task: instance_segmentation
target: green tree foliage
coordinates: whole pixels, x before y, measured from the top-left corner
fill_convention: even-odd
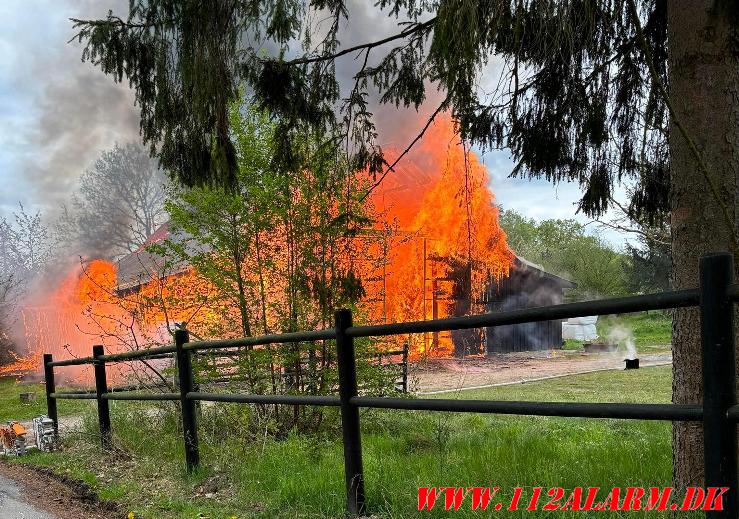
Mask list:
[[[251,336],[255,329],[264,334],[330,325],[335,308],[354,304],[362,294],[361,285],[349,258],[368,241],[353,239],[370,220],[360,196],[362,184],[345,162],[324,142],[308,137],[304,138],[304,156],[310,159],[293,175],[283,175],[271,168],[270,159],[274,146],[275,128],[263,111],[233,108],[230,115],[239,166],[236,184],[228,189],[218,185],[174,189],[166,206],[171,217],[170,230],[186,239],[167,242],[168,252],[189,263],[221,289],[230,293],[241,309],[241,334]],[[284,299],[272,301],[279,291]]]
[[[577,283],[578,287],[570,292],[569,296],[575,299],[583,299],[623,295],[629,292],[628,275],[630,266],[628,256],[615,250],[598,236],[587,234],[583,225],[573,220],[544,220],[540,222],[525,217],[511,210],[501,211],[500,222],[507,235],[509,244],[516,254],[543,266],[546,270],[559,275]]]
[[[629,291],[633,293],[642,293],[666,291],[672,289],[672,248],[670,228],[670,213],[661,210],[648,218],[630,213],[628,208],[614,199],[613,203],[615,212],[609,221],[597,220],[601,225],[627,234],[636,238],[635,242],[626,242],[625,251],[630,260],[627,265]]]
[[[639,226],[642,232],[638,234],[638,242],[637,246],[626,244],[627,253],[630,257],[629,284],[631,291],[641,293],[665,291],[672,289],[671,282],[672,250],[670,242],[669,229],[665,218],[652,225]]]
[[[168,258],[172,265],[189,263],[214,289],[205,305],[216,315],[211,328],[200,331],[211,337],[248,336],[332,327],[334,309],[342,307],[354,307],[364,293],[354,258],[360,257],[375,238],[358,235],[371,221],[361,199],[362,181],[335,150],[317,138],[306,136],[303,141],[305,165],[290,176],[272,170],[270,158],[275,142],[275,126],[263,111],[235,106],[230,111],[238,166],[236,182],[229,188],[217,185],[173,189],[166,206],[171,218],[171,238],[148,248]],[[240,367],[253,392],[305,391],[313,393],[327,393],[335,388],[334,347],[323,342],[319,344],[281,344],[248,350]],[[371,385],[378,390],[387,390],[389,379],[375,370]]]

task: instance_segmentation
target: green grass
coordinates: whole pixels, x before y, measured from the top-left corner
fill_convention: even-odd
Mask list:
[[[565,350],[579,350],[583,348],[584,341],[577,340],[573,339],[567,339],[564,341],[563,348]]]
[[[44,386],[40,383],[26,384],[18,384],[14,378],[0,378],[0,425],[10,420],[24,421],[47,412]],[[58,405],[59,417],[72,414],[78,414],[82,411],[89,408],[91,404],[89,401],[77,400],[59,400]],[[28,403],[22,403],[18,395],[23,392],[36,393],[36,400]]]
[[[635,370],[618,370],[603,372],[597,372],[551,379],[542,381],[508,385],[481,389],[463,390],[456,393],[436,395],[441,398],[455,398],[501,400],[601,402],[658,403],[669,403],[671,399],[671,367],[665,366]]]
[[[327,410],[325,434],[311,436],[295,434],[281,440],[244,427],[249,407],[227,404],[204,406],[200,421],[202,473],[189,477],[184,473],[181,437],[172,404],[162,404],[159,414],[125,402],[111,402],[117,452],[103,456],[95,439],[95,416],[89,413],[79,434],[64,437],[64,452],[32,455],[18,461],[46,465],[89,482],[103,498],[117,500],[139,517],[163,518],[226,517],[342,517],[344,504],[341,435],[334,409]],[[670,423],[659,422],[575,419],[370,410],[362,413],[363,450],[368,511],[379,517],[444,517],[452,514],[439,509],[420,513],[415,510],[418,486],[498,486],[502,489],[559,486],[570,489],[576,486],[667,486],[671,480]],[[442,397],[518,400],[669,402],[671,378],[669,366],[629,371],[600,372],[537,382],[447,394]],[[573,517],[573,512],[527,514],[520,512],[503,516]],[[485,517],[468,509],[452,513],[456,517]],[[574,513],[575,517],[601,517],[600,514]],[[662,517],[652,511],[648,517]]]
[[[636,348],[639,353],[656,353],[669,351],[671,342],[671,315],[657,311],[630,314],[623,314],[615,316],[600,316],[597,322],[596,327],[600,339],[604,339],[617,327],[632,331]],[[583,341],[573,340],[566,340],[563,349],[568,350],[578,350],[583,348]]]

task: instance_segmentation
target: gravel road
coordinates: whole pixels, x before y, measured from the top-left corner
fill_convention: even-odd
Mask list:
[[[432,358],[417,366],[410,372],[411,386],[421,394],[425,394],[522,382],[603,370],[624,369],[623,353],[586,353],[579,351],[555,350],[544,351],[499,354],[491,357],[469,357],[464,359]],[[673,360],[670,352],[640,355],[640,363],[643,367],[655,365],[668,364]]]

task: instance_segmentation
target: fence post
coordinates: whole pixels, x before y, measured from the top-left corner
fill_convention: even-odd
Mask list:
[[[364,484],[359,416],[359,408],[351,403],[350,399],[357,395],[357,383],[355,351],[353,338],[346,335],[345,330],[352,326],[352,314],[350,310],[342,309],[335,312],[335,322],[339,383],[340,405],[344,454],[347,507],[349,514],[356,516],[364,515],[365,510],[364,495]]]
[[[191,361],[191,354],[189,350],[184,350],[183,345],[189,342],[189,332],[184,329],[177,329],[175,333],[175,339],[180,396],[187,472],[190,473],[198,469],[200,463],[198,437],[196,418],[195,402],[188,399],[186,395],[194,390],[194,380]]]
[[[102,449],[109,450],[112,446],[111,422],[110,417],[109,401],[102,396],[108,392],[105,362],[97,358],[105,354],[103,345],[93,345],[94,369],[96,391],[98,415],[99,427]]]
[[[45,353],[43,357],[45,380],[45,386],[47,406],[47,415],[53,422],[55,441],[58,441],[58,421],[57,400],[51,396],[55,391],[54,367],[50,365],[53,361],[53,355],[49,353]]]
[[[704,255],[700,261],[700,305],[702,346],[704,458],[705,487],[729,487],[729,491],[724,495],[724,511],[708,511],[705,516],[713,518],[737,517],[737,425],[727,419],[727,409],[736,403],[735,347],[733,317],[733,302],[728,299],[727,289],[733,282],[733,257],[727,253]]]

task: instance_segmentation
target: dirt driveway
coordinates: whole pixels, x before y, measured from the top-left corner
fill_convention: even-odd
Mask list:
[[[85,483],[60,475],[53,474],[50,470],[39,467],[28,467],[0,460],[0,518],[50,519],[109,519],[125,517],[125,513],[112,503],[99,501],[97,497]]]
[[[452,391],[464,388],[472,388],[522,382],[593,371],[624,368],[623,353],[585,353],[580,351],[548,350],[539,352],[524,352],[501,354],[490,357],[470,357],[463,359],[430,359],[413,366],[410,374],[411,388],[420,393],[430,393]],[[671,352],[640,355],[640,366],[648,366],[670,364],[672,360]]]

